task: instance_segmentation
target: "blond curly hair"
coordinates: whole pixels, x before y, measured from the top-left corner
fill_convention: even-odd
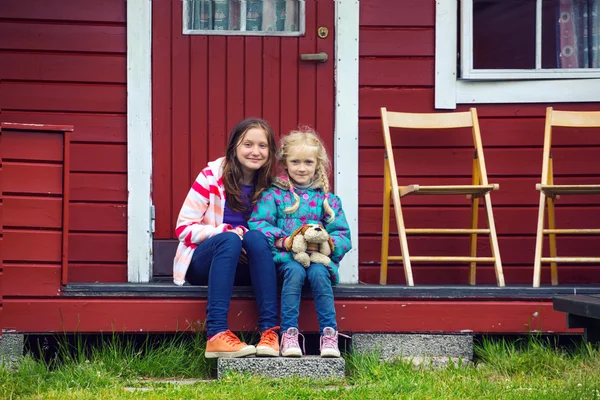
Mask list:
[[[302,127],[298,130],[292,131],[286,136],[281,139],[281,144],[277,156],[279,164],[283,169],[286,169],[287,160],[292,149],[303,148],[314,149],[317,162],[315,173],[315,177],[319,180],[325,194],[323,205],[324,210],[329,216],[327,223],[333,222],[335,218],[335,214],[328,201],[330,185],[328,177],[331,170],[331,164],[323,143],[316,131],[309,127]],[[299,209],[300,201],[300,197],[296,194],[294,185],[288,173],[288,178],[290,186],[290,190],[295,200],[294,204],[283,211],[287,214],[291,214]]]

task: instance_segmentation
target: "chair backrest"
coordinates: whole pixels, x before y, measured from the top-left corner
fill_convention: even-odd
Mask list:
[[[476,151],[481,184],[486,185],[488,184],[487,174],[480,133],[476,108],[472,108],[468,111],[462,112],[436,113],[416,113],[392,112],[383,107],[381,113],[385,148],[389,166],[394,177],[396,172],[391,140],[390,127],[396,128],[413,129],[435,129],[472,128],[473,140],[473,144]]]
[[[547,184],[550,173],[549,169],[550,165],[552,134],[552,127],[580,127],[584,128],[589,127],[600,127],[600,111],[561,111],[555,110],[551,107],[547,107],[546,114],[543,157],[542,184]]]

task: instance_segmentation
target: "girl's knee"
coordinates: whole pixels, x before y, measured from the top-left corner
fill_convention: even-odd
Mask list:
[[[328,270],[324,265],[320,264],[311,264],[308,270],[308,277],[311,285],[320,284],[326,284],[330,285],[330,274]]]
[[[250,230],[245,233],[243,237],[244,241],[255,242],[255,241],[262,242],[266,242],[266,237],[261,231],[257,230]]]
[[[238,253],[242,250],[242,241],[237,233],[231,232],[224,232],[216,236],[220,239],[217,245],[226,247],[228,251],[234,251]]]

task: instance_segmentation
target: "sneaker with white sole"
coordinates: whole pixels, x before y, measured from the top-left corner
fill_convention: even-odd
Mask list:
[[[279,337],[277,331],[281,327],[277,326],[266,330],[262,333],[261,338],[256,348],[256,356],[265,356],[278,357],[280,353]]]
[[[320,356],[323,357],[339,358],[341,354],[338,347],[338,336],[348,337],[347,335],[341,334],[334,329],[330,327],[323,328],[323,333],[320,340]]]
[[[205,356],[207,358],[234,358],[255,355],[256,351],[255,346],[249,345],[243,342],[241,342],[237,336],[229,330],[226,330],[215,335],[208,340],[206,345]]]
[[[283,334],[281,340],[281,356],[286,357],[300,357],[304,354],[300,347],[298,338],[301,336],[304,338],[302,334],[300,334],[297,328],[292,327],[287,329]]]

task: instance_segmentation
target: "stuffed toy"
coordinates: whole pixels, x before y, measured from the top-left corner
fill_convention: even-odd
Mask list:
[[[333,241],[324,227],[317,224],[307,224],[297,229],[290,237],[291,240],[288,241],[287,250],[293,252],[293,258],[306,268],[310,266],[311,262],[325,265],[329,265],[330,261],[329,256],[334,249]],[[309,243],[315,243],[319,244],[319,251],[308,254],[307,249]]]

